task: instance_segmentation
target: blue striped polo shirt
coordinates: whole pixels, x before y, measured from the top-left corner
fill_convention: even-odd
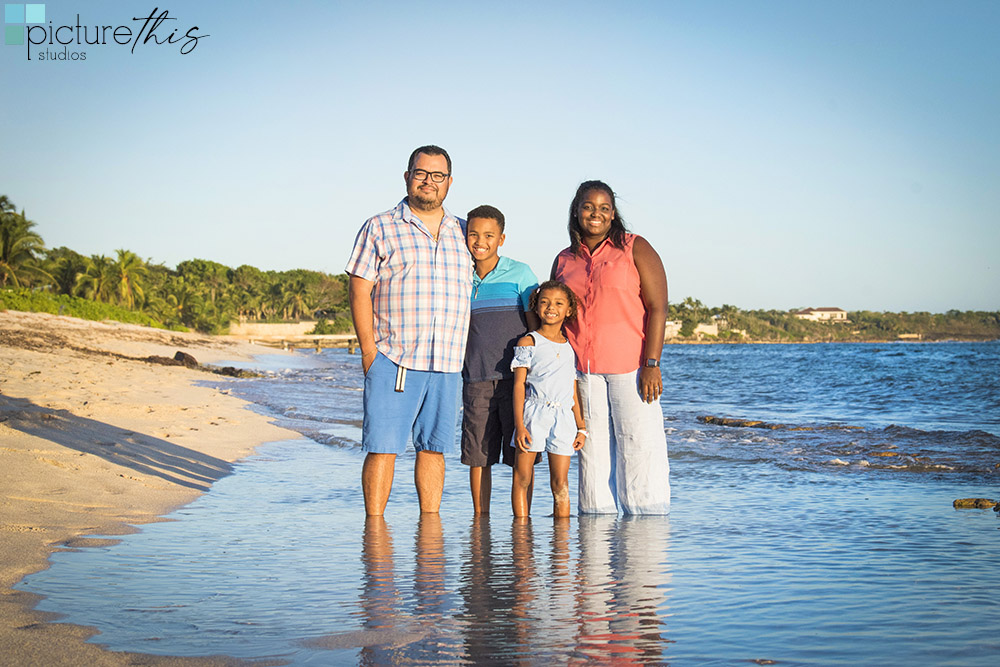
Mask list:
[[[474,273],[471,301],[471,315],[463,374],[465,382],[477,382],[513,378],[513,373],[510,368],[515,342],[528,331],[524,314],[528,307],[530,295],[538,284],[536,276],[527,264],[501,256],[496,267],[483,279]]]

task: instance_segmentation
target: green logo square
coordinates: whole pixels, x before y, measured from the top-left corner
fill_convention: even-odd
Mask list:
[[[22,26],[13,25],[5,26],[5,45],[24,45],[24,30]]]

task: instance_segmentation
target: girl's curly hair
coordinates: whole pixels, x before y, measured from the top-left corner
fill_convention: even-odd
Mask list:
[[[541,292],[548,289],[558,289],[563,291],[566,296],[569,303],[569,312],[566,318],[568,321],[576,317],[578,305],[578,301],[574,292],[563,282],[556,280],[548,280],[539,285],[532,293],[529,300],[529,309],[533,312],[536,310],[538,299]]]

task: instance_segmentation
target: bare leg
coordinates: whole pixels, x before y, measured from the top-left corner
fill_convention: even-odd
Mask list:
[[[530,510],[530,508],[532,503],[533,495],[534,477],[532,472],[527,489],[527,505]],[[537,464],[540,454],[534,453],[535,459],[534,460],[533,466]]]
[[[534,463],[536,452],[523,452],[518,450],[516,454],[511,493],[512,510],[515,517],[526,517],[530,515],[530,490],[533,484]]]
[[[370,516],[382,516],[389,498],[393,482],[394,472],[395,454],[384,454],[368,453],[365,459],[362,472],[362,482],[366,513]]]
[[[443,453],[424,450],[417,452],[414,476],[421,512],[438,513],[442,497],[445,472],[445,465]]]
[[[490,510],[491,492],[492,485],[491,466],[479,467],[474,466],[470,468],[470,486],[475,514],[489,514]]]
[[[553,516],[557,518],[570,517],[570,503],[568,481],[568,473],[572,456],[567,456],[549,453],[548,458],[550,473],[550,484],[553,495]]]

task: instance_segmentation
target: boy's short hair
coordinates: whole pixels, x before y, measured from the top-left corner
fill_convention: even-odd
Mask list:
[[[563,282],[556,280],[548,280],[539,285],[532,293],[529,300],[529,310],[535,311],[540,293],[545,290],[550,289],[558,289],[563,291],[567,297],[569,304],[569,312],[566,318],[568,321],[573,319],[577,316],[578,302],[577,297],[571,288]]]
[[[500,210],[493,206],[484,204],[477,207],[468,212],[466,219],[467,221],[476,218],[494,219],[498,224],[502,234],[505,228],[505,220],[504,216]]]

